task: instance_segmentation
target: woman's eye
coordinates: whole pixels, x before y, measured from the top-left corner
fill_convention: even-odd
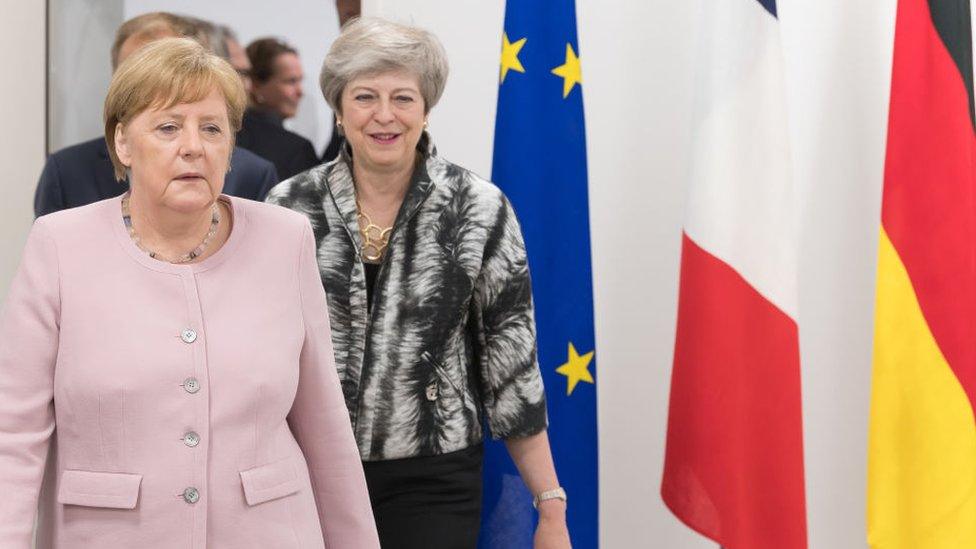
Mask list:
[[[218,135],[223,132],[219,126],[212,125],[209,125],[204,127],[204,131],[209,134],[214,135]]]
[[[159,125],[158,129],[161,133],[166,134],[172,134],[176,132],[179,128],[174,124],[164,124],[160,126]]]
[[[359,94],[355,96],[355,100],[358,101],[368,101],[372,99],[374,97],[370,94]]]
[[[414,98],[410,96],[396,96],[395,100],[402,103],[406,103],[413,102]]]

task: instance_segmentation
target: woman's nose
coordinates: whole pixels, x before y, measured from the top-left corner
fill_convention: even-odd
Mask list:
[[[183,132],[181,138],[181,142],[180,155],[184,157],[195,157],[202,154],[202,138],[197,130],[190,129]]]
[[[386,100],[380,100],[377,106],[374,116],[377,121],[383,123],[387,123],[393,120],[393,112],[391,103]]]

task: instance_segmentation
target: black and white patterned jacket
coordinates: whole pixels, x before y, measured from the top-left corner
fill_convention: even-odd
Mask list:
[[[534,317],[526,253],[520,228],[510,203],[495,185],[439,157],[429,144],[398,214],[374,289],[372,311],[368,311],[365,273],[360,257],[361,244],[349,152],[344,150],[338,159],[298,175],[274,187],[267,200],[307,215],[314,227],[319,268],[327,295],[338,371],[362,459],[370,461],[442,454],[466,448],[482,441],[482,418],[495,438],[528,436],[547,428],[545,396],[537,361]]]

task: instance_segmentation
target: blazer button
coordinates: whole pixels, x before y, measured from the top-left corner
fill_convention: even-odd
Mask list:
[[[187,328],[182,331],[180,336],[183,342],[190,344],[197,340],[197,334],[193,329]]]
[[[183,492],[182,496],[185,502],[189,504],[194,504],[198,502],[200,498],[200,495],[197,489],[193,487],[187,487]]]
[[[200,442],[200,436],[196,432],[190,431],[184,435],[183,440],[184,444],[189,447],[196,447]]]
[[[195,377],[190,377],[185,379],[182,385],[186,392],[193,394],[197,393],[200,389],[200,385],[198,381]]]
[[[426,387],[425,392],[427,400],[432,401],[436,401],[438,397],[438,387],[436,382],[430,384]]]

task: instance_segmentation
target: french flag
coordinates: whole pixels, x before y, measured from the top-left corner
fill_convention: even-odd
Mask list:
[[[670,510],[689,527],[729,549],[801,549],[807,547],[797,309],[798,212],[792,179],[781,39],[775,0],[708,0],[704,6],[693,134],[693,157],[682,246],[679,301],[662,496]]]

